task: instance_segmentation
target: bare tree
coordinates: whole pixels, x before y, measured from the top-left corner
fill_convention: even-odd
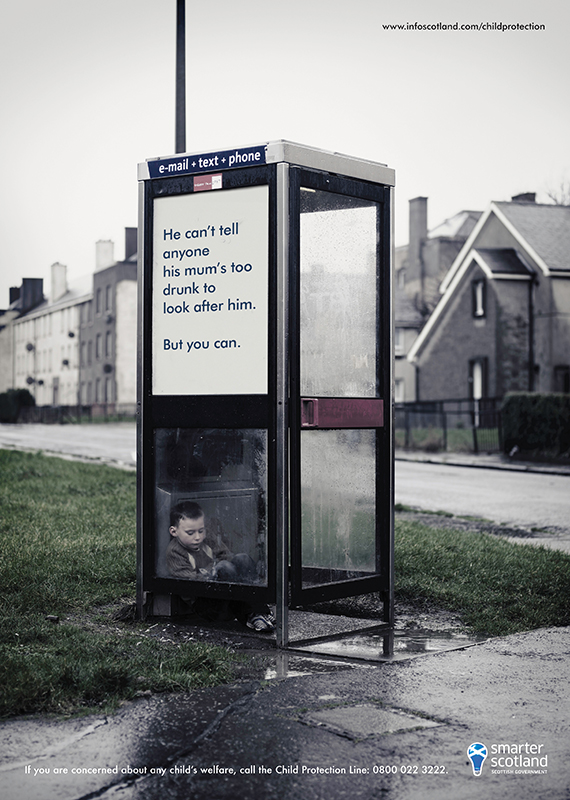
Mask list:
[[[558,205],[570,206],[570,179],[564,178],[560,180],[558,187],[546,189],[546,193],[549,199],[554,203]]]

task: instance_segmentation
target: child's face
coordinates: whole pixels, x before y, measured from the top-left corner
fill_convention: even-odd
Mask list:
[[[195,519],[184,517],[180,520],[177,526],[171,526],[169,530],[171,535],[177,537],[184,548],[190,551],[197,551],[200,547],[205,538],[206,533],[204,516],[203,515]]]

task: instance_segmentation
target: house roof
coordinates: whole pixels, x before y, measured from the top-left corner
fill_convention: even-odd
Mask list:
[[[532,274],[532,270],[526,265],[517,251],[511,248],[500,249],[484,248],[476,248],[473,252],[475,258],[482,267],[489,277],[495,278],[517,276],[528,277]]]
[[[464,210],[447,219],[443,222],[428,232],[428,239],[439,238],[459,238],[466,239],[472,231],[483,212]]]
[[[54,310],[86,300],[92,295],[92,274],[91,274],[72,279],[68,283],[66,293],[60,297],[57,301],[52,302],[50,296],[28,311],[21,314],[21,318],[29,318],[37,314],[43,314],[50,310]],[[10,306],[10,309],[20,309],[22,300],[21,297]]]
[[[80,299],[92,294],[93,274],[88,274],[69,280],[67,284],[67,292],[55,302],[51,302],[51,296],[50,294],[49,305],[56,307],[61,304],[64,305]]]
[[[555,273],[561,271],[570,272],[570,206],[550,205],[525,202],[495,202],[494,205],[505,219],[520,235],[546,266],[548,271]]]
[[[465,267],[465,258],[476,244],[479,234],[491,216],[495,216],[511,234],[520,246],[518,250],[533,260],[544,275],[558,274],[570,277],[570,207],[566,206],[536,204],[529,202],[492,202],[489,207],[482,215],[441,283],[440,290],[443,295],[456,279],[458,271]]]

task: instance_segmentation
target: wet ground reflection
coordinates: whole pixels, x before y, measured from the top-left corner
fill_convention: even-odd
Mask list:
[[[376,632],[360,632],[320,641],[292,643],[289,652],[278,654],[275,668],[268,669],[266,678],[283,678],[323,671],[322,662],[305,660],[301,667],[293,653],[305,653],[332,659],[339,659],[346,666],[349,661],[374,663],[397,661],[424,655],[470,647],[486,641],[488,637],[467,633],[463,631],[432,631],[420,629],[390,632],[380,630]],[[392,653],[390,653],[390,638],[392,638]]]

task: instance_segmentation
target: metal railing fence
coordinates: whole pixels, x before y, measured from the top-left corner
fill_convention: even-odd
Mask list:
[[[501,402],[499,398],[468,399],[463,398],[395,404],[395,432],[396,446],[408,449],[416,449],[434,452],[448,450],[478,453],[483,452],[497,452],[502,450]]]

